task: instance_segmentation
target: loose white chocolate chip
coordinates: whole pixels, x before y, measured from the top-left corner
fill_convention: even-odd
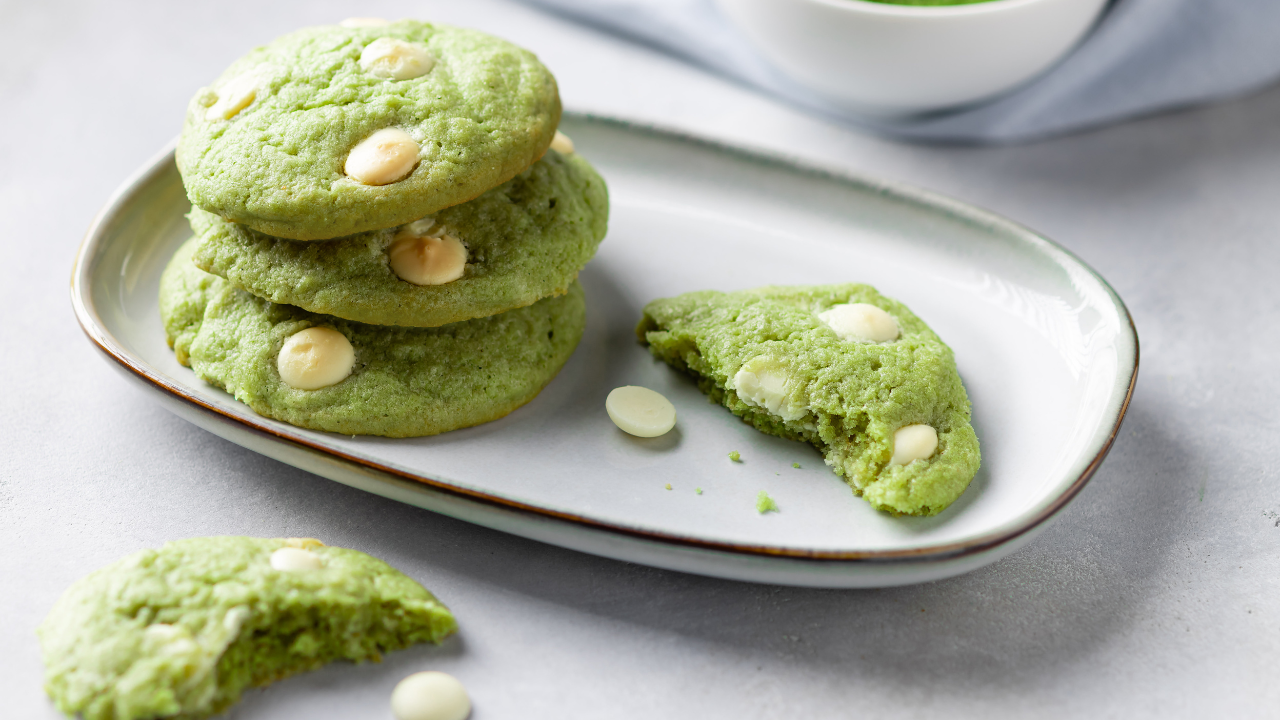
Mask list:
[[[418,162],[419,146],[405,131],[394,128],[385,128],[374,133],[358,144],[351,150],[344,165],[344,173],[361,184],[377,186],[384,185],[400,180],[410,173]]]
[[[894,340],[899,337],[900,330],[895,318],[887,312],[876,306],[864,303],[837,305],[818,315],[819,319],[828,325],[842,340],[859,342],[880,343]]]
[[[375,27],[382,26],[390,24],[388,20],[376,17],[351,17],[340,21],[340,26],[348,28]]]
[[[607,396],[605,405],[607,413],[616,426],[628,434],[645,438],[661,436],[672,429],[676,421],[676,412],[672,403],[661,394],[647,388],[636,386],[624,386],[615,389]]]
[[[383,37],[375,40],[364,48],[359,61],[362,68],[376,77],[394,80],[404,80],[416,78],[426,74],[434,67],[436,60],[423,45],[393,38]]]
[[[744,364],[735,375],[732,381],[734,390],[743,401],[750,405],[763,408],[787,421],[799,420],[808,413],[807,405],[797,403],[791,396],[788,388],[789,376],[786,368],[782,363],[763,357],[757,357]]]
[[[416,285],[439,285],[454,281],[463,276],[467,259],[467,250],[459,240],[449,235],[431,236],[419,236],[415,234],[412,224],[400,231],[388,249],[389,264],[393,272],[402,279]]]
[[[550,145],[550,148],[563,155],[571,154],[575,152],[575,147],[573,142],[568,136],[557,130]]]
[[[915,460],[922,460],[931,457],[938,448],[938,436],[934,427],[922,424],[913,424],[898,429],[894,434],[894,449],[890,465],[906,465]]]
[[[452,676],[439,671],[427,671],[413,674],[400,681],[393,691],[391,698],[391,710],[397,720],[464,720],[471,712],[471,702],[462,683]]]
[[[322,562],[320,557],[308,550],[291,547],[284,547],[274,551],[270,557],[270,563],[273,569],[286,572],[295,572],[317,570],[322,567]]]
[[[292,387],[303,390],[313,390],[336,384],[346,378],[352,371],[355,359],[354,348],[345,336],[333,329],[324,327],[312,327],[294,334],[285,341],[278,355],[277,366],[281,379]]]
[[[260,79],[251,72],[234,78],[223,84],[216,92],[217,100],[206,110],[206,118],[211,121],[229,120],[253,102],[257,95]]]

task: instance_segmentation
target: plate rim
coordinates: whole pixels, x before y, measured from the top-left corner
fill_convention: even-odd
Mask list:
[[[1118,381],[1113,384],[1112,401],[1127,372],[1128,381],[1111,426],[1103,442],[1080,473],[1056,495],[1020,520],[1016,518],[990,531],[965,539],[914,548],[859,550],[821,550],[713,540],[588,517],[467,488],[403,470],[314,442],[297,432],[274,426],[250,411],[240,416],[206,402],[125,348],[104,325],[93,302],[91,275],[104,243],[105,229],[139,188],[173,164],[177,138],[173,139],[122,182],[94,217],[76,253],[70,283],[72,305],[77,321],[88,339],[99,351],[138,381],[207,413],[213,413],[244,429],[357,468],[366,473],[412,482],[453,498],[527,516],[531,520],[551,521],[590,531],[632,538],[682,549],[752,557],[855,566],[934,563],[976,556],[1013,542],[1043,526],[1069,504],[1087,484],[1110,451],[1128,411],[1137,380],[1141,349],[1136,326],[1124,301],[1105,278],[1069,249],[1017,222],[993,211],[906,183],[875,178],[762,147],[728,141],[652,122],[632,120],[598,113],[566,111],[566,117],[705,148],[754,162],[846,185],[988,227],[999,227],[1024,242],[1060,254],[1101,285],[1123,318],[1120,341],[1132,344],[1132,367],[1118,366]]]

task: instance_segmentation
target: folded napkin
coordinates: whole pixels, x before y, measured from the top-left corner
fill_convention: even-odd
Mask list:
[[[795,84],[767,61],[715,6],[711,0],[522,0],[528,3],[648,44],[768,92],[798,106],[890,136],[924,141],[1001,143],[1030,140],[1092,127],[1168,108],[1217,100],[1254,90],[1280,78],[1280,0],[1114,0],[1089,36],[1059,64],[1018,90],[985,103],[955,111],[904,119],[867,118],[837,109]]]

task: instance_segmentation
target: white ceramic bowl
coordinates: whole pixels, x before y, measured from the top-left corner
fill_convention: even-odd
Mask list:
[[[1105,5],[1107,0],[994,0],[959,6],[904,6],[857,0],[716,0],[722,11],[790,78],[839,106],[859,112],[886,115],[905,115],[956,107],[993,97],[1028,81],[1062,58],[1087,32]]]

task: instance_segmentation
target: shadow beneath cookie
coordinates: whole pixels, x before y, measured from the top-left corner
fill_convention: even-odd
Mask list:
[[[593,561],[581,583],[598,588],[607,581],[623,585],[610,592],[583,596],[579,582],[531,582],[525,592],[666,633],[697,638],[739,655],[773,655],[804,668],[807,675],[841,677],[856,674],[886,685],[1001,683],[1045,674],[1089,654],[1132,623],[1146,597],[1142,580],[1156,572],[1162,552],[1187,523],[1179,501],[1167,490],[1177,476],[1195,474],[1179,444],[1159,433],[1159,412],[1139,402],[1131,412],[1128,428],[1142,435],[1142,443],[1120,441],[1096,478],[1062,517],[1028,548],[1003,561],[962,577],[924,585],[868,591],[815,590],[738,584],[634,567],[606,568],[604,561]],[[647,602],[618,605],[613,598],[629,591],[643,593]]]

